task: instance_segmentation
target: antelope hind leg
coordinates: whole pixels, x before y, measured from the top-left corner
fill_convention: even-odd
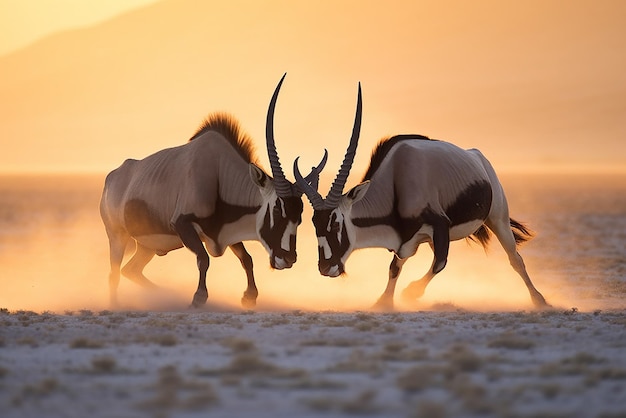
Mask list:
[[[143,270],[147,264],[151,261],[155,254],[155,252],[137,243],[135,253],[122,269],[121,273],[132,281],[145,288],[152,289],[156,289],[159,287],[144,276]]]

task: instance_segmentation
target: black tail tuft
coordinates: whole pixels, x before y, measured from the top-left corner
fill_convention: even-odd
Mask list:
[[[484,248],[487,248],[489,241],[491,237],[491,231],[483,224],[478,230],[468,237],[469,240],[480,243]]]
[[[515,241],[518,245],[530,240],[534,237],[534,233],[528,228],[523,224],[513,219],[510,219],[510,224],[512,231],[514,235]]]

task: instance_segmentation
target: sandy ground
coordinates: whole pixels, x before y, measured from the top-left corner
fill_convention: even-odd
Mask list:
[[[199,416],[308,417],[325,416],[452,417],[626,417],[626,311],[580,312],[573,310],[502,312],[473,312],[444,306],[441,310],[406,313],[276,311],[272,312],[191,310],[175,312],[119,311],[47,313],[1,310],[0,315],[0,416],[6,417],[194,417]]]

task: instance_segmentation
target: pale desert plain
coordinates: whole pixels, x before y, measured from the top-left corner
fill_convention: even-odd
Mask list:
[[[0,366],[0,403],[3,417],[194,417],[204,416],[305,417],[330,416],[441,417],[626,417],[626,313],[559,311],[487,313],[456,310],[443,306],[442,310],[384,313],[358,312],[305,312],[203,311],[199,312],[109,311],[94,312],[87,310],[57,314],[22,311],[1,313]]]

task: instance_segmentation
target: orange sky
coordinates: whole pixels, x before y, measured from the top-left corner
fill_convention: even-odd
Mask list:
[[[128,157],[141,158],[159,149],[184,143],[207,113],[221,109],[234,113],[262,150],[266,107],[275,84],[284,72],[288,72],[275,117],[280,158],[287,163],[302,153],[303,166],[318,159],[324,146],[330,150],[329,168],[338,166],[350,133],[358,80],[363,84],[364,109],[362,135],[355,168],[357,178],[374,144],[383,136],[398,133],[419,133],[482,150],[500,170],[589,168],[618,170],[626,168],[626,27],[626,3],[621,1],[452,1],[336,2],[235,1],[220,3],[190,0],[96,2],[0,0],[2,40],[0,53],[0,171],[109,171]],[[122,13],[122,2],[132,10]]]

